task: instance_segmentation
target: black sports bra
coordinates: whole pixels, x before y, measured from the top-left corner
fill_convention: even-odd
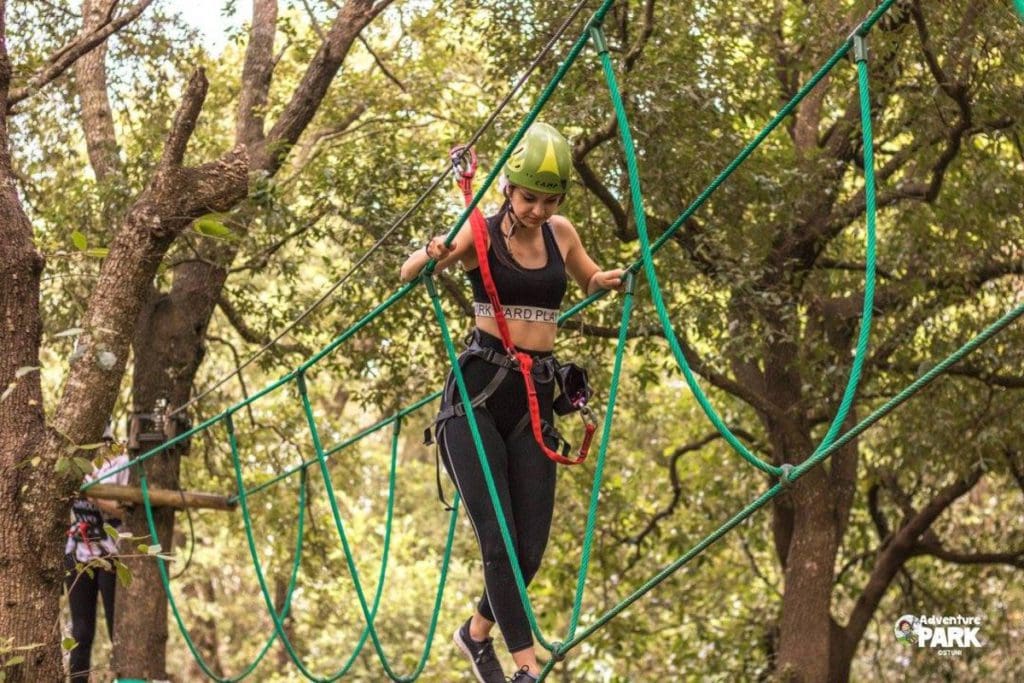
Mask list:
[[[557,311],[560,307],[567,289],[567,280],[565,264],[549,223],[545,222],[541,227],[547,258],[545,265],[539,268],[528,268],[518,265],[514,267],[508,265],[495,253],[499,248],[508,261],[516,262],[508,250],[500,228],[505,210],[487,219],[490,247],[487,254],[491,272],[501,304],[507,309],[514,306],[539,308]],[[478,315],[482,306],[489,307],[490,302],[483,284],[480,267],[466,271],[472,287]]]

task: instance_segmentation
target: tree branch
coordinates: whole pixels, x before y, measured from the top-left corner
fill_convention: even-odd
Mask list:
[[[16,104],[27,98],[60,76],[81,57],[105,41],[108,37],[136,19],[154,0],[140,0],[137,4],[116,19],[110,19],[90,32],[82,32],[71,42],[61,48],[50,57],[46,66],[30,78],[27,85],[10,92],[7,99],[8,110]],[[116,3],[111,3],[111,12]]]
[[[1004,564],[1018,568],[1024,568],[1024,549],[1011,552],[997,553],[973,553],[948,550],[938,542],[918,543],[912,552],[910,557],[929,556],[955,564],[966,565],[991,564]]]
[[[983,469],[976,465],[964,476],[959,478],[939,491],[932,500],[913,516],[909,518],[893,536],[891,542],[881,549],[870,576],[852,611],[849,621],[842,631],[847,643],[859,642],[893,579],[909,558],[913,556],[919,537],[929,530],[934,521],[958,499],[971,490],[983,476]]]
[[[643,542],[650,536],[659,532],[659,522],[673,515],[682,500],[683,487],[678,470],[678,464],[682,457],[689,453],[699,451],[711,442],[723,438],[716,430],[698,439],[676,447],[671,454],[667,465],[671,489],[670,501],[650,518],[641,530],[634,534],[618,540],[636,546],[636,552],[639,556]],[[754,436],[746,432],[733,430],[735,434],[750,442],[755,442]]]
[[[116,134],[107,90],[106,47],[105,41],[81,57],[74,67],[75,83],[81,105],[82,126],[90,163],[97,179],[101,182],[121,174],[121,164]],[[116,4],[116,0],[85,0],[81,6],[86,31],[92,32],[109,20],[109,16]]]
[[[381,0],[375,4],[370,0],[348,0],[339,12],[319,49],[310,64],[281,115],[267,135],[268,155],[261,165],[271,173],[275,172],[314,116],[329,87],[359,32],[393,1]]]
[[[229,269],[230,273],[244,272],[248,271],[252,272],[261,270],[267,266],[271,257],[292,240],[309,231],[325,216],[334,208],[329,202],[324,202],[318,210],[300,226],[287,234],[274,243],[266,247],[251,257],[241,266]]]
[[[249,42],[247,46],[242,73],[236,123],[236,143],[254,147],[263,141],[266,110],[269,90],[275,64],[273,53],[278,9],[277,0],[254,0]]]
[[[965,366],[959,364],[947,370],[945,374],[955,376],[965,377],[977,380],[991,386],[998,386],[1010,389],[1024,389],[1024,375],[1009,375],[999,374],[977,366],[969,365]],[[879,369],[894,371],[914,376],[919,374],[920,363],[916,366],[904,365],[896,365],[889,363],[878,364]]]
[[[266,345],[270,339],[252,329],[246,322],[242,315],[228,300],[225,296],[221,295],[217,301],[217,305],[224,314],[227,320],[243,340],[261,347]],[[286,344],[279,341],[273,348],[281,354],[299,354],[304,357],[309,357],[314,352],[301,344]]]
[[[643,15],[643,19],[639,35],[630,47],[623,58],[623,71],[627,73],[631,71],[642,55],[644,49],[648,43],[654,32],[654,18],[655,0],[646,0],[644,4]]]
[[[251,402],[249,402],[249,392],[245,380],[244,375],[241,371],[241,357],[234,345],[230,341],[208,333],[205,338],[210,341],[218,343],[227,347],[232,356],[236,370],[235,374],[238,379],[240,387],[242,391],[242,396],[249,418],[251,427],[255,430],[257,426]]]
[[[387,79],[394,83],[399,89],[403,93],[407,92],[407,88],[387,67],[377,53],[360,34],[357,38],[363,46],[372,57],[376,65],[381,71]]]
[[[1020,463],[1020,452],[1016,449],[1007,447],[1004,452],[1011,473],[1022,493],[1024,493],[1024,463]]]
[[[636,238],[635,232],[630,231],[629,224],[629,217],[626,210],[611,191],[603,183],[583,157],[577,158],[574,153],[574,166],[581,182],[608,210],[612,218],[616,237],[625,243]]]
[[[188,143],[194,131],[200,113],[204,104],[209,85],[203,68],[199,68],[193,74],[182,97],[182,101],[176,113],[166,140],[160,164],[161,169],[177,168],[181,166]]]

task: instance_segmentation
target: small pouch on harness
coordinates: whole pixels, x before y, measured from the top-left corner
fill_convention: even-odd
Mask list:
[[[561,393],[554,401],[553,409],[557,415],[562,416],[579,411],[589,400],[594,393],[589,383],[587,370],[578,364],[570,362],[559,364],[555,374]]]

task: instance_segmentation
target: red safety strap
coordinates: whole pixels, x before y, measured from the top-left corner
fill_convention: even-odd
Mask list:
[[[74,537],[76,533],[80,536],[83,543],[89,548],[91,552],[95,553],[91,540],[89,539],[88,532],[89,526],[87,522],[83,521],[79,521],[70,528],[66,534],[70,537]]]
[[[585,418],[586,433],[577,457],[569,458],[548,447],[544,442],[538,398],[532,373],[533,359],[529,354],[518,351],[514,345],[491,272],[487,254],[489,236],[486,221],[479,209],[475,206],[469,218],[474,236],[474,244],[484,287],[490,301],[499,332],[508,355],[516,360],[526,387],[531,426],[535,440],[548,458],[560,464],[573,465],[582,463],[587,457],[591,440],[597,425]],[[474,149],[456,145],[449,153],[453,164],[459,186],[463,193],[467,206],[473,201],[472,181],[477,167],[477,159]]]

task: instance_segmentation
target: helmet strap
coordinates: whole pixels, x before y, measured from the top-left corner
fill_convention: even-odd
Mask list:
[[[511,226],[509,231],[506,236],[510,238],[514,235],[518,227],[522,226],[522,222],[517,215],[512,205],[511,194],[511,186],[505,189],[506,200],[502,210],[509,215],[511,220]]]

